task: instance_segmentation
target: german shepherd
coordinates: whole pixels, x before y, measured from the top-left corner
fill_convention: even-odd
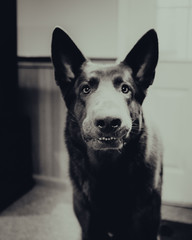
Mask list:
[[[85,57],[67,34],[61,28],[56,28],[53,33],[52,44],[52,59],[55,71],[55,78],[64,98],[68,110],[65,134],[65,138],[70,158],[69,165],[70,178],[73,184],[73,200],[74,210],[82,230],[82,240],[157,240],[160,221],[162,174],[162,155],[161,142],[156,132],[146,119],[142,109],[142,104],[147,92],[148,87],[153,83],[158,57],[158,41],[156,32],[152,30],[148,31],[136,44],[123,61],[117,64],[109,65],[95,64]]]

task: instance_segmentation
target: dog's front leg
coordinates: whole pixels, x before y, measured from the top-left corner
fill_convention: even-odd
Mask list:
[[[74,211],[79,222],[82,232],[82,240],[104,240],[108,239],[107,236],[107,234],[103,230],[101,222],[101,218],[100,221],[93,213],[91,209],[87,200],[83,194],[79,192],[74,192],[73,197],[73,203]]]

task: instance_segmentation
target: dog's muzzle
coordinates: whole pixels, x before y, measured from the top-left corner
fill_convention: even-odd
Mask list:
[[[89,147],[95,150],[121,150],[126,142],[127,137],[128,138],[130,130],[130,127],[122,125],[122,120],[119,118],[105,117],[107,118],[99,118],[94,120],[93,123],[85,122],[83,126],[83,137],[88,147]]]

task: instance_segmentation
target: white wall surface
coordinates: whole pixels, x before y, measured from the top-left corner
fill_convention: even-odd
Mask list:
[[[118,45],[117,47],[118,57],[120,60],[125,57],[125,56],[133,46],[139,39],[146,32],[152,28],[156,28],[156,12],[157,10],[156,5],[156,1],[154,0],[119,0],[118,3],[119,3],[118,12]]]
[[[158,32],[160,44],[160,59],[163,61],[192,61],[192,0],[99,0],[30,0],[17,0],[18,18],[18,56],[50,56],[51,35],[54,27],[59,25],[67,31],[82,50],[84,54],[89,57],[110,58],[116,57],[120,58],[124,57],[136,41],[147,31],[151,28],[155,28]]]
[[[24,56],[28,57],[33,56],[50,56],[51,37],[53,29],[57,26],[60,26],[66,30],[85,55],[89,57],[116,57],[117,53],[117,38],[118,14],[117,16],[118,8],[118,0],[55,0],[17,0],[18,30],[18,56]]]

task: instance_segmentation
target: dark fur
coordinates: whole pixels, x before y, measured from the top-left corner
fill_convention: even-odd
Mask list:
[[[99,66],[92,64],[83,55],[66,33],[57,27],[53,32],[52,49],[52,57],[55,70],[56,82],[60,87],[68,109],[65,137],[70,159],[70,175],[73,185],[74,210],[81,226],[83,240],[105,240],[109,239],[122,240],[156,240],[160,221],[162,173],[162,154],[161,143],[156,133],[146,120],[142,110],[142,103],[146,95],[147,89],[153,82],[158,56],[158,45],[157,36],[154,30],[147,32],[137,43],[127,56],[123,62],[109,66]]]

